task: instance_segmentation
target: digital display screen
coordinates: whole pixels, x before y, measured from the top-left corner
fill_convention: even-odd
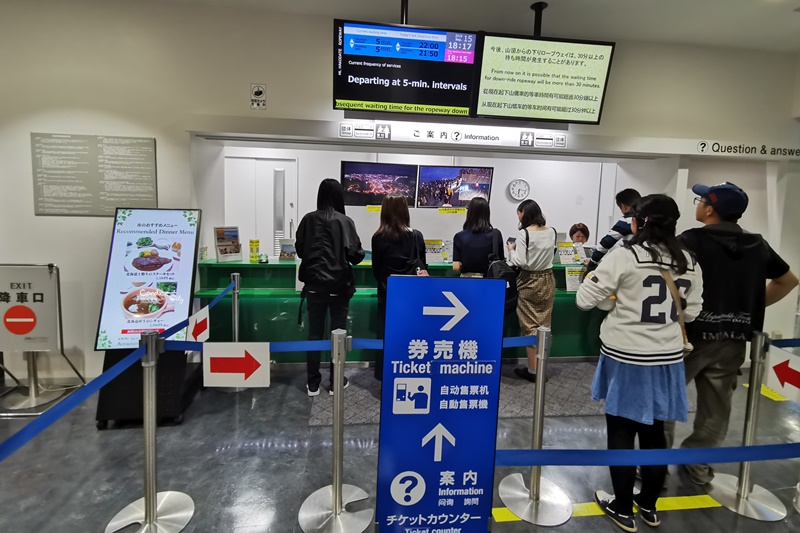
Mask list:
[[[473,33],[411,27],[370,24],[335,20],[334,25],[334,109],[445,115],[469,116],[473,97],[477,36]]]
[[[391,193],[398,193],[406,197],[409,207],[414,207],[418,166],[412,165],[353,162],[342,161],[341,181],[344,191],[345,205],[358,206],[381,205],[384,197]]]
[[[481,197],[489,201],[493,171],[493,167],[468,167],[428,166],[422,165],[419,169],[419,183],[417,197],[417,207],[466,207],[472,198]]]
[[[517,37],[485,35],[483,39],[481,69],[476,112],[476,116],[597,124],[600,120],[607,81],[614,49],[614,43],[599,43],[556,41]]]
[[[138,348],[141,334],[147,331],[163,332],[188,317],[191,311],[196,257],[201,214],[200,210],[156,209],[124,209],[118,208],[116,212],[95,349],[100,350]],[[171,337],[177,340],[185,340],[185,329]]]

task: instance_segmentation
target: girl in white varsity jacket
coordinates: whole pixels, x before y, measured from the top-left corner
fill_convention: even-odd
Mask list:
[[[681,246],[675,235],[676,224],[680,214],[675,201],[664,195],[649,195],[636,202],[632,219],[633,239],[607,255],[595,271],[588,275],[577,293],[577,306],[584,311],[596,307],[609,311],[601,327],[601,356],[592,387],[593,400],[605,400],[609,449],[633,449],[638,434],[640,449],[665,449],[664,420],[687,421],[688,410],[683,359],[684,339],[675,302],[671,294],[665,273],[672,278],[680,294],[686,322],[693,320],[702,309],[702,276],[699,264]],[[642,492],[634,498],[635,467],[610,467],[614,496],[598,490],[595,494],[595,501],[615,523],[627,531],[637,531],[632,506],[636,505],[647,525],[656,526],[661,523],[656,515],[656,502],[667,474],[667,466],[642,466]]]

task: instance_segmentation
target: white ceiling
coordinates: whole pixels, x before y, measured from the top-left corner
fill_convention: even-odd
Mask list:
[[[550,0],[543,19],[543,35],[547,36],[619,41],[643,41],[731,47],[749,49],[800,53],[800,0]],[[409,0],[409,24],[469,30],[482,30],[523,34],[532,34],[533,14],[529,7],[533,0]],[[184,3],[255,7],[273,11],[366,21],[400,23],[400,0],[172,0]]]

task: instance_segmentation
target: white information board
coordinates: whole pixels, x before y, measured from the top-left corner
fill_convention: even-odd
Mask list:
[[[0,265],[0,315],[2,322],[0,329],[0,351],[6,352],[21,351],[58,351],[58,278],[55,266],[43,265]]]
[[[134,348],[138,346],[141,333],[148,331],[162,332],[187,318],[190,313],[194,282],[195,264],[201,214],[200,210],[156,209],[118,209],[115,218],[96,344],[97,350]],[[172,337],[176,339],[185,339],[185,330]]]
[[[615,43],[574,42],[488,35],[484,39],[479,87],[478,92],[477,115],[484,116],[548,120],[581,123],[599,123],[609,70]]]

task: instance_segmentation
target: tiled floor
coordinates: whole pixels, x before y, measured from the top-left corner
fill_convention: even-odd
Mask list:
[[[187,413],[183,425],[159,428],[159,489],[184,491],[195,499],[196,513],[185,531],[209,533],[300,532],[297,520],[298,507],[311,492],[330,483],[331,427],[309,425],[312,402],[305,394],[303,372],[285,371],[273,374],[273,387],[230,395],[210,390],[201,392]],[[94,423],[94,401],[88,401],[0,465],[0,533],[63,533],[101,531],[117,511],[142,495],[142,428],[96,431]],[[783,523],[763,524],[742,518],[722,508],[664,513],[663,532],[800,532],[800,515],[790,506],[800,475],[800,460],[754,464],[753,481],[773,491],[791,511]],[[371,496],[357,507],[374,506],[378,447],[377,425],[348,425],[345,429],[345,482],[364,488]],[[605,448],[605,420],[599,416],[548,418],[545,425],[545,447],[572,448]],[[787,402],[779,403],[763,398],[758,443],[800,442],[800,406]],[[611,489],[607,469],[598,467],[545,467],[544,475],[562,487],[575,503],[591,501],[593,489]],[[517,418],[499,420],[498,448],[523,448],[530,445],[531,421]],[[567,532],[619,532],[604,516],[575,518],[556,530]],[[735,412],[727,445],[740,444],[745,395],[741,386],[736,394]],[[703,494],[703,490],[690,483],[673,468],[666,496]],[[493,533],[507,533],[539,530],[521,522],[493,523]],[[0,420],[0,441],[5,439],[26,423],[20,420]],[[495,485],[508,473],[525,469],[497,468]],[[720,465],[717,471],[735,473],[737,465]],[[687,424],[679,428],[678,440],[688,432]],[[494,506],[503,505],[495,493]]]

